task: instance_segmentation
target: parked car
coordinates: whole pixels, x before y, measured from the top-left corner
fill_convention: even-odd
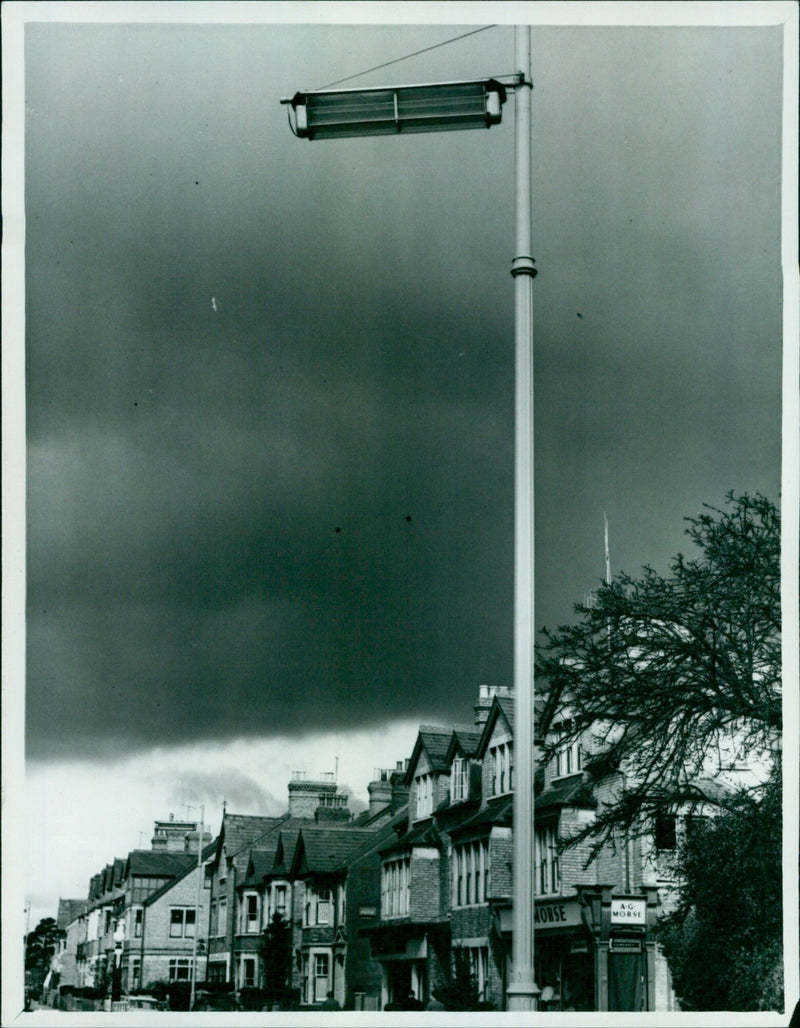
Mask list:
[[[135,995],[127,997],[126,1001],[128,1010],[166,1010],[166,1003],[150,995]]]
[[[199,990],[196,994],[193,1011],[238,1011],[242,1009],[234,994],[230,992],[210,992],[203,990]]]

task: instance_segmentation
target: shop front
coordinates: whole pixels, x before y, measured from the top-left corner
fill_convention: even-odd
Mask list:
[[[653,934],[657,909],[657,889],[648,887],[635,895],[615,895],[612,886],[577,887],[577,896],[536,900],[534,918],[534,951],[535,979],[540,990],[539,1010],[555,1012],[612,1011],[645,1011],[654,1009],[655,967],[655,944]],[[506,908],[498,911],[500,931],[510,955],[511,949],[512,910]]]

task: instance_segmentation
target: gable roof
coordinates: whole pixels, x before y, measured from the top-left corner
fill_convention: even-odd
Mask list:
[[[276,817],[231,814],[226,811],[223,817],[219,835],[216,842],[215,864],[219,862],[224,848],[227,858],[234,861],[237,866],[241,865],[247,858],[245,851],[287,819],[287,814]]]
[[[188,854],[193,860],[188,865],[173,878],[143,900],[143,905],[149,906],[169,891],[192,872],[197,869],[197,865],[196,854]],[[201,864],[203,867],[203,874],[205,874],[205,864],[213,855],[216,849],[216,839],[205,847],[202,853],[201,860]]]
[[[375,833],[370,829],[348,827],[338,828],[307,827],[300,830],[291,865],[292,876],[307,873],[325,873],[340,869],[352,854],[359,849],[367,837],[372,837]]]
[[[588,808],[593,808],[597,806],[597,800],[593,795],[590,787],[584,780],[583,775],[579,774],[555,784],[544,790],[535,800],[535,810],[536,814],[550,809],[565,806]]]
[[[453,730],[445,757],[446,762],[449,767],[457,755],[468,758],[475,756],[482,736],[482,731],[478,728],[468,729],[459,728]]]
[[[475,755],[480,758],[484,757],[498,721],[504,721],[513,739],[514,721],[514,703],[512,697],[500,696],[495,695],[490,706],[486,721],[483,727],[481,738]]]
[[[196,854],[182,852],[143,850],[134,850],[129,853],[126,864],[126,877],[134,875],[157,877],[173,877],[179,874],[187,867],[196,864]]]
[[[435,824],[431,821],[407,831],[398,837],[390,839],[378,847],[379,851],[382,855],[397,850],[402,850],[418,846],[434,847],[441,848],[442,844],[442,838]]]
[[[513,823],[513,795],[507,795],[490,801],[476,813],[448,829],[448,833],[453,839],[463,835],[480,834],[491,829],[495,825],[511,827]]]
[[[421,724],[405,776],[405,784],[410,785],[413,780],[416,766],[424,749],[432,771],[438,773],[447,771],[449,767],[446,759],[453,732],[460,732],[466,734],[474,731],[474,726],[464,725],[439,726]]]
[[[83,899],[67,899],[59,898],[58,910],[56,919],[58,928],[64,930],[74,921],[80,916],[85,913],[88,905],[87,900]]]

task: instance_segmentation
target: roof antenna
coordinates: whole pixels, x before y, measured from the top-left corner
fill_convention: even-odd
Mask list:
[[[604,534],[605,554],[606,584],[610,585],[611,576],[610,571],[609,539],[609,538],[607,513],[604,510]]]

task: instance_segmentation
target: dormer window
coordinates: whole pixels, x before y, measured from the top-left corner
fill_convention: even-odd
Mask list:
[[[513,758],[512,743],[508,741],[499,743],[491,747],[489,752],[492,759],[493,773],[493,795],[499,795],[509,792],[513,789]]]
[[[456,803],[463,802],[468,798],[469,786],[469,761],[465,758],[461,757],[457,757],[453,760],[451,772],[451,802]]]
[[[558,740],[555,758],[555,778],[564,777],[581,772],[582,767],[582,755],[579,737],[570,734],[575,731],[572,721],[563,721],[556,728]]]
[[[433,810],[433,776],[428,773],[417,776],[415,780],[417,789],[416,812],[416,818],[420,819],[431,815]]]

